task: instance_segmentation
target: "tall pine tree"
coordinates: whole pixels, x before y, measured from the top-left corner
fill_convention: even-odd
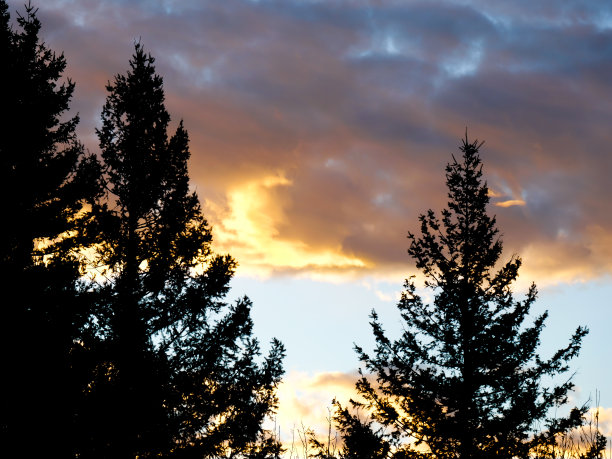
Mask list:
[[[75,85],[70,80],[61,82],[67,62],[39,40],[41,25],[34,8],[26,6],[24,15],[17,15],[16,24],[12,25],[6,1],[0,0],[0,75],[3,91],[0,115],[0,195],[4,216],[0,231],[0,275],[3,291],[0,325],[0,344],[3,366],[1,382],[0,434],[3,445],[13,445],[21,450],[20,455],[34,457],[40,452],[61,456],[70,455],[74,439],[72,435],[81,385],[73,356],[81,341],[90,311],[78,284],[81,273],[79,268],[87,221],[91,218],[92,203],[100,193],[100,167],[94,156],[86,155],[75,134],[78,116],[66,116]]]
[[[375,421],[388,428],[392,441],[399,445],[396,457],[473,458],[503,458],[526,457],[533,448],[553,441],[553,434],[581,424],[583,411],[574,408],[566,418],[550,419],[551,409],[566,404],[573,385],[570,378],[559,384],[546,387],[545,381],[568,371],[567,362],[577,354],[586,329],[579,327],[565,348],[559,350],[550,359],[542,359],[537,352],[547,313],[540,315],[530,324],[528,320],[531,307],[536,299],[536,288],[533,284],[523,300],[516,300],[511,288],[518,275],[522,259],[515,257],[498,267],[502,249],[495,218],[488,215],[489,191],[483,179],[478,141],[468,142],[467,135],[460,149],[463,154],[461,161],[454,160],[445,167],[449,201],[440,218],[431,210],[420,216],[420,236],[409,233],[410,246],[408,252],[425,278],[425,288],[432,292],[433,301],[427,304],[418,293],[414,277],[407,279],[398,307],[403,321],[403,333],[395,342],[387,337],[374,311],[371,324],[377,345],[372,356],[357,346],[358,356],[376,379],[376,385],[364,376],[357,382],[357,390],[366,402],[354,404],[370,410]],[[348,413],[338,411],[345,426],[355,422]]]
[[[116,77],[107,87],[109,93],[102,114],[102,126],[98,133],[109,191],[106,201],[110,215],[105,224],[105,241],[100,247],[100,256],[110,281],[101,291],[101,330],[105,330],[105,343],[90,398],[88,430],[96,435],[86,447],[97,453],[137,456],[216,457],[229,454],[264,454],[278,450],[274,442],[262,441],[262,421],[276,408],[275,390],[282,373],[283,346],[274,339],[269,355],[261,363],[259,344],[252,336],[251,303],[246,297],[230,305],[224,301],[236,264],[230,256],[214,255],[211,250],[211,233],[195,192],[190,191],[187,164],[189,157],[188,136],[181,121],[172,136],[167,136],[170,118],[164,104],[163,80],[155,72],[154,59],[137,43],[129,71]]]

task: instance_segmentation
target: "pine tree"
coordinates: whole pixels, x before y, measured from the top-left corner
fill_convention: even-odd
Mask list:
[[[376,427],[373,420],[361,420],[358,414],[352,413],[338,402],[334,400],[334,405],[335,411],[333,419],[342,439],[343,446],[339,453],[339,459],[386,459],[389,455],[391,451],[391,446],[383,431],[382,427]]]
[[[61,456],[70,454],[73,439],[71,435],[81,385],[72,355],[81,341],[90,311],[84,294],[78,287],[81,252],[86,242],[86,228],[92,214],[91,204],[100,192],[100,167],[94,156],[86,155],[75,134],[78,116],[65,119],[74,88],[72,81],[61,82],[66,63],[63,55],[57,55],[39,40],[40,23],[35,9],[28,5],[23,16],[18,15],[13,29],[5,0],[0,0],[0,60],[2,64],[1,81],[4,89],[0,114],[0,196],[5,217],[1,226],[0,272],[3,288],[0,346],[2,350],[3,368],[1,387],[0,432],[3,445],[11,444],[23,449],[23,456],[37,456],[38,449]]]
[[[195,192],[190,191],[187,164],[189,157],[188,136],[181,120],[173,135],[168,137],[170,117],[164,105],[163,80],[155,72],[154,59],[137,43],[127,74],[118,76],[106,87],[109,92],[102,114],[102,126],[98,133],[110,193],[106,199],[111,217],[105,221],[105,240],[100,249],[101,261],[108,266],[107,277],[112,280],[101,292],[101,313],[99,323],[105,324],[105,344],[96,374],[101,376],[92,383],[89,412],[93,413],[88,430],[97,434],[89,443],[90,450],[115,455],[208,457],[257,451],[275,446],[262,441],[258,447],[255,442],[263,437],[262,421],[276,406],[275,390],[282,373],[283,346],[275,339],[264,363],[258,363],[261,352],[257,340],[252,337],[251,303],[246,297],[230,305],[224,301],[236,264],[230,256],[213,255],[210,245],[213,238]]]
[[[521,259],[515,256],[500,267],[498,262],[502,253],[502,244],[494,217],[488,216],[489,191],[482,177],[482,166],[479,154],[480,142],[468,142],[467,135],[461,147],[462,161],[454,160],[445,167],[449,201],[440,218],[431,210],[420,216],[420,236],[409,233],[410,246],[408,252],[425,278],[424,287],[432,292],[433,300],[429,305],[419,295],[414,277],[408,278],[398,306],[403,322],[403,333],[395,342],[387,337],[374,311],[371,316],[376,345],[373,355],[355,347],[367,370],[375,375],[377,383],[373,384],[363,375],[356,388],[366,402],[354,405],[369,408],[375,421],[389,429],[391,443],[401,446],[395,457],[419,457],[416,446],[427,451],[421,457],[456,458],[526,457],[533,448],[553,441],[554,434],[580,424],[585,409],[574,408],[566,418],[550,419],[551,408],[566,404],[573,385],[570,379],[547,388],[544,380],[566,373],[570,359],[576,356],[587,330],[579,326],[566,347],[547,359],[542,359],[537,352],[547,313],[540,315],[529,325],[528,318],[537,293],[535,285],[530,287],[524,299],[516,300],[511,288],[518,275]],[[537,426],[545,426],[544,431],[536,432]]]

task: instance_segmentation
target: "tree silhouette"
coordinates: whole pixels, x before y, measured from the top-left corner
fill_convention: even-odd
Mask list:
[[[550,409],[567,403],[568,392],[574,387],[570,378],[561,384],[545,387],[543,379],[565,373],[568,369],[567,361],[577,355],[586,329],[579,327],[565,347],[546,360],[536,354],[547,313],[538,316],[530,326],[527,322],[530,309],[536,298],[536,287],[532,285],[523,300],[515,300],[511,287],[518,275],[521,259],[515,256],[498,268],[502,249],[495,218],[488,215],[489,191],[482,177],[482,166],[479,154],[481,143],[468,141],[467,135],[460,148],[463,153],[462,161],[454,160],[445,167],[449,201],[440,218],[431,210],[420,216],[420,236],[409,233],[410,246],[408,252],[425,278],[425,288],[432,292],[434,300],[428,305],[418,293],[414,276],[408,279],[398,305],[403,321],[403,332],[397,341],[388,339],[375,312],[371,315],[376,347],[372,356],[356,346],[357,353],[368,371],[375,375],[377,384],[373,384],[364,376],[357,382],[357,390],[366,402],[353,404],[371,410],[373,419],[389,429],[390,441],[401,446],[395,457],[419,457],[418,446],[427,451],[422,457],[453,458],[525,457],[532,448],[552,441],[555,433],[581,424],[584,410],[574,408],[566,418],[554,419],[549,417]],[[538,425],[546,426],[545,432],[535,432]],[[350,415],[344,414],[345,423],[350,422]]]
[[[334,419],[335,424],[343,440],[343,445],[339,455],[339,459],[384,459],[388,457],[391,452],[390,444],[385,437],[382,427],[375,428],[373,420],[363,420],[356,414],[350,413],[348,409],[341,406],[339,402],[334,401],[334,406],[335,410]]]
[[[276,406],[275,390],[282,373],[283,346],[274,339],[269,355],[259,364],[260,351],[258,341],[252,337],[251,302],[245,297],[230,305],[224,301],[236,264],[230,256],[214,255],[211,250],[211,231],[202,213],[197,195],[190,190],[186,164],[189,157],[188,136],[181,120],[173,135],[168,137],[169,115],[165,108],[162,78],[155,73],[154,60],[137,42],[128,73],[118,76],[106,87],[109,92],[102,114],[102,127],[97,131],[108,184],[108,218],[103,222],[105,238],[99,247],[100,262],[107,266],[107,277],[112,281],[101,289],[99,325],[105,339],[88,403],[89,420],[87,430],[95,435],[87,444],[93,454],[144,456],[215,457],[228,454],[265,455],[278,449],[274,442],[266,441],[262,421]]]
[[[78,289],[80,251],[86,242],[86,227],[92,216],[92,203],[100,192],[100,167],[94,156],[86,155],[76,138],[77,116],[64,120],[74,88],[73,82],[60,82],[66,65],[63,55],[57,55],[39,40],[40,25],[35,9],[28,5],[23,16],[18,15],[13,29],[5,0],[0,0],[0,56],[3,93],[0,114],[0,194],[5,218],[1,226],[0,277],[3,286],[2,315],[0,322],[0,346],[2,350],[3,372],[1,386],[0,433],[3,444],[17,445],[25,456],[35,456],[41,451],[62,456],[69,454],[73,440],[71,436],[81,385],[72,355],[81,339],[90,311],[84,293]],[[34,431],[38,437],[36,443],[31,441]]]

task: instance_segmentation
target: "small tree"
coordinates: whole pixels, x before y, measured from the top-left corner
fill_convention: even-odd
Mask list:
[[[350,413],[348,409],[341,406],[339,402],[334,401],[334,406],[335,410],[334,419],[337,428],[343,440],[343,445],[339,454],[339,459],[386,459],[391,452],[391,445],[381,427],[376,428],[372,420],[364,420],[359,417],[358,413]]]
[[[13,28],[6,1],[0,0],[0,57],[3,94],[0,115],[0,195],[4,216],[0,231],[0,277],[3,287],[0,333],[3,367],[1,382],[0,437],[4,445],[10,444],[23,449],[17,454],[34,457],[41,453],[64,457],[70,454],[74,440],[71,436],[82,381],[78,380],[73,353],[81,340],[90,311],[82,293],[78,288],[80,253],[85,244],[86,224],[91,218],[93,202],[101,191],[99,164],[93,155],[86,155],[74,132],[79,118],[66,116],[74,88],[72,81],[61,82],[66,65],[63,54],[57,55],[38,39],[41,25],[32,6],[27,5],[23,16],[18,14]]]
[[[102,126],[98,133],[110,193],[105,200],[109,208],[104,240],[100,246],[100,259],[107,266],[110,283],[101,289],[99,327],[105,338],[92,386],[87,431],[95,435],[82,446],[107,455],[202,457],[216,457],[232,453],[265,457],[264,452],[278,449],[262,431],[262,421],[276,406],[275,390],[282,373],[283,346],[274,339],[269,356],[259,364],[260,349],[257,340],[252,337],[251,303],[246,297],[229,306],[223,301],[236,265],[232,257],[214,255],[211,250],[211,231],[202,213],[197,195],[189,189],[187,162],[189,158],[188,136],[181,121],[171,138],[167,133],[170,117],[165,108],[162,78],[155,73],[154,59],[137,43],[127,75],[118,75],[107,87],[109,93],[102,114]]]
[[[495,218],[488,215],[489,191],[482,177],[482,164],[478,153],[482,143],[468,141],[467,135],[460,148],[463,154],[462,161],[454,160],[445,167],[449,201],[440,218],[431,210],[420,216],[420,236],[409,233],[410,246],[408,252],[425,278],[425,287],[435,295],[432,303],[426,304],[417,292],[414,277],[408,278],[398,306],[404,323],[401,337],[395,341],[388,339],[374,311],[371,316],[376,345],[373,356],[356,347],[360,359],[377,380],[376,386],[363,376],[357,383],[357,389],[366,402],[354,404],[370,409],[374,420],[390,429],[392,441],[403,445],[400,457],[418,457],[418,450],[426,450],[422,457],[457,458],[526,457],[534,447],[552,441],[555,433],[580,424],[584,410],[575,409],[564,419],[549,419],[550,409],[568,403],[568,393],[573,387],[571,380],[546,388],[544,378],[560,375],[568,370],[567,361],[577,355],[586,329],[579,326],[567,345],[545,361],[536,352],[547,313],[538,316],[530,326],[526,321],[536,297],[536,287],[532,285],[523,300],[515,300],[511,288],[518,275],[521,259],[515,256],[497,269],[502,249]],[[534,432],[534,428],[542,423],[546,426],[546,432]]]

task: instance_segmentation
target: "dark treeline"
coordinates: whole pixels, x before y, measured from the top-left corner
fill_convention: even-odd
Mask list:
[[[275,392],[282,374],[283,346],[275,339],[267,356],[262,357],[258,342],[252,335],[251,302],[245,297],[230,305],[224,301],[236,265],[232,257],[215,255],[211,250],[211,232],[202,212],[197,195],[190,191],[187,167],[189,140],[182,121],[172,135],[168,135],[170,117],[164,106],[163,82],[155,72],[154,59],[137,43],[128,71],[107,84],[108,96],[102,111],[102,128],[97,132],[102,158],[86,153],[74,134],[79,118],[67,116],[74,83],[60,83],[67,62],[39,41],[40,23],[33,8],[28,6],[12,28],[6,2],[0,1],[0,49],[4,90],[0,142],[2,200],[5,207],[0,265],[4,295],[0,336],[3,357],[1,431],[3,449],[10,445],[15,457],[278,457],[280,445],[261,426],[278,405]],[[88,269],[98,273],[93,281],[83,276]]]
[[[101,155],[88,154],[75,135],[78,118],[68,111],[75,83],[63,80],[66,61],[40,41],[36,10],[27,5],[12,25],[6,1],[0,0],[0,56],[3,90],[0,129],[0,194],[5,210],[0,261],[3,295],[0,326],[2,358],[0,429],[2,445],[18,457],[132,458],[137,457],[211,458],[216,457],[273,458],[283,454],[278,438],[262,425],[277,409],[276,389],[282,377],[283,345],[274,339],[265,357],[252,333],[251,303],[246,297],[229,304],[225,299],[237,263],[228,255],[216,255],[211,251],[212,234],[188,178],[189,138],[182,121],[170,132],[170,116],[165,107],[162,77],[155,73],[154,60],[138,42],[126,72],[115,76],[107,85],[108,96],[101,110],[102,127],[97,131]],[[446,169],[449,203],[439,216],[431,210],[420,217],[420,235],[409,233],[409,252],[434,299],[424,303],[414,278],[408,278],[399,305],[404,331],[395,342],[387,337],[374,311],[371,324],[376,344],[373,354],[355,347],[364,369],[356,385],[357,400],[346,407],[336,402],[332,421],[343,440],[336,451],[310,437],[317,458],[551,458],[559,456],[559,439],[584,425],[587,406],[567,410],[568,415],[551,417],[553,409],[565,406],[573,386],[569,377],[559,384],[545,383],[567,372],[587,331],[580,326],[565,347],[546,360],[536,353],[547,313],[529,321],[530,309],[537,296],[533,285],[524,299],[515,299],[512,288],[522,261],[516,256],[501,265],[502,245],[494,217],[487,215],[489,195],[479,154],[482,144],[465,138],[460,161],[453,158]],[[596,428],[580,458],[599,458],[607,442]]]

